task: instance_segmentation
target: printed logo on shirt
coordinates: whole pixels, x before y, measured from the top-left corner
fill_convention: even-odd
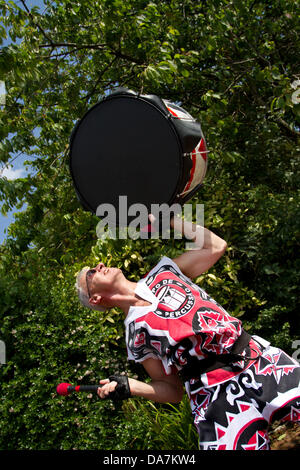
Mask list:
[[[153,312],[157,315],[164,318],[173,319],[184,316],[193,308],[195,301],[194,295],[188,287],[178,280],[172,279],[164,279],[152,285],[152,293],[160,300],[157,309]]]

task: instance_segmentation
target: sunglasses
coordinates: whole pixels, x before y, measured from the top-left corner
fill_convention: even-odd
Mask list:
[[[92,279],[92,276],[96,273],[96,269],[89,269],[86,273],[86,283],[88,295],[89,298],[91,298],[90,289],[89,291],[89,286],[88,282],[91,277]]]

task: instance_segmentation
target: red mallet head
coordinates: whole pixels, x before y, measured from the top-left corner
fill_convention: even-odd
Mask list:
[[[61,395],[65,396],[69,394],[70,392],[68,391],[68,387],[72,385],[68,383],[60,383],[57,387],[57,389],[56,390],[59,395]]]

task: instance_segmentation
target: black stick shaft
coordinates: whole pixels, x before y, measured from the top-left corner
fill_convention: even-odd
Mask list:
[[[74,386],[70,385],[72,386],[68,386],[68,392],[75,392],[73,391],[80,392],[89,392],[89,391],[93,392],[97,392],[97,389],[101,387],[101,385],[86,385]]]

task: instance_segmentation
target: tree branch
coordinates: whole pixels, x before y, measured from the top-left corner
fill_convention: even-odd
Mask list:
[[[52,44],[53,44],[52,40],[44,30],[38,23],[36,23],[35,19],[31,12],[28,8],[24,0],[20,0],[24,7],[28,15],[31,19],[33,23],[40,31],[47,40]]]
[[[117,59],[116,55],[104,68],[99,75],[97,80],[93,87],[92,91],[83,97],[86,101],[94,94],[104,74],[113,64]]]
[[[299,132],[294,129],[292,129],[290,125],[284,120],[280,117],[275,117],[274,119],[276,122],[287,130],[289,135],[294,138],[296,137],[299,138],[300,136],[300,132]]]
[[[107,46],[105,45],[107,44],[87,44],[79,46],[75,43],[56,43],[52,42],[49,44],[42,44],[38,46],[41,48],[45,48],[52,47],[50,48],[63,47],[73,47],[77,48],[74,50],[85,49],[83,48],[94,49],[101,49]]]
[[[142,61],[123,53],[119,50],[115,50],[111,48],[106,44],[88,44],[80,45],[80,46],[75,43],[55,43],[51,42],[50,44],[42,44],[38,46],[41,48],[51,48],[53,49],[57,47],[71,47],[76,48],[69,52],[64,53],[68,54],[84,49],[99,50],[104,49],[106,46],[116,58],[124,59],[125,60],[138,65],[144,65],[143,61]],[[65,54],[60,54],[63,55]]]

